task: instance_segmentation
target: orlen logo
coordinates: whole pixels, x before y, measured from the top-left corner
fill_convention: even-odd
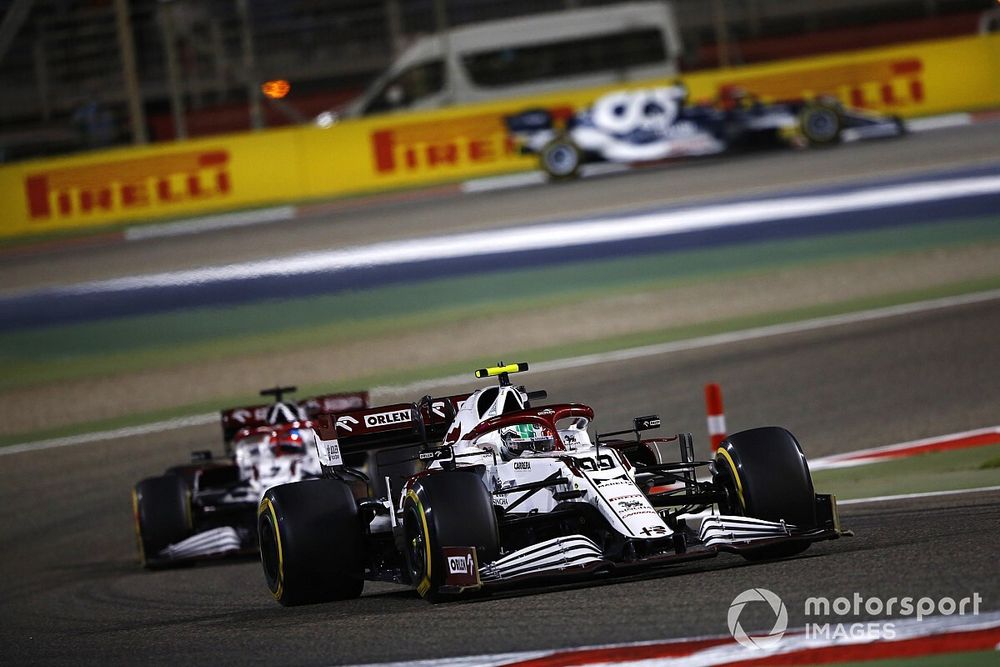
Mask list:
[[[138,210],[150,207],[225,196],[231,192],[230,154],[224,150],[186,152],[53,170],[28,175],[25,179],[25,188],[30,220],[41,221],[104,212]]]
[[[378,174],[398,173],[402,170],[412,172],[452,168],[498,161],[516,153],[514,146],[508,136],[500,114],[480,114],[447,121],[427,121],[396,126],[371,132],[374,167]]]
[[[472,556],[470,554],[465,556],[448,556],[448,566],[450,574],[471,574],[474,568]]]
[[[368,427],[376,427],[411,421],[411,414],[409,410],[399,410],[390,412],[378,413],[364,416],[365,424]]]
[[[818,67],[728,81],[720,89],[740,87],[760,97],[779,100],[796,99],[824,94],[835,94],[841,99],[852,106],[860,108],[878,108],[897,107],[922,104],[925,96],[923,77],[923,62],[915,56],[896,59],[876,60]]]

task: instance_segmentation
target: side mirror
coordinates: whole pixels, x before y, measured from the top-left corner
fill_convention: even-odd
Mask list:
[[[633,419],[634,429],[637,432],[645,431],[655,429],[661,427],[661,418],[657,415],[649,415],[645,416],[636,417]]]

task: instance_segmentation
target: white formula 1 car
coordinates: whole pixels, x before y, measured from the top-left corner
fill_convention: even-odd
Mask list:
[[[499,377],[499,384],[467,394],[378,407],[318,417],[316,442],[325,477],[270,488],[264,495],[257,512],[261,559],[269,591],[283,606],[358,597],[366,579],[411,584],[425,598],[437,599],[456,594],[573,577],[601,577],[715,556],[720,551],[736,552],[751,560],[796,555],[814,542],[841,536],[834,497],[815,493],[806,460],[794,435],[774,426],[731,434],[712,461],[695,461],[690,433],[645,440],[640,434],[661,424],[657,416],[636,417],[631,430],[591,436],[592,408],[581,404],[530,405],[547,394],[510,385],[509,374],[527,370],[527,363],[477,370],[477,377]]]
[[[255,523],[256,509],[265,490],[276,485],[320,476],[322,471],[316,452],[312,418],[319,414],[368,407],[368,392],[332,394],[305,399],[299,403],[283,400],[284,395],[295,391],[296,387],[277,387],[260,391],[261,396],[274,396],[274,403],[222,410],[221,415],[225,455],[217,460],[209,450],[192,452],[192,463],[171,467],[164,475],[143,479],[132,490],[133,512],[140,560],[145,567],[153,568],[203,558],[255,553],[258,547]]]

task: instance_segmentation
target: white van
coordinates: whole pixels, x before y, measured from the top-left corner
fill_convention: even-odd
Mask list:
[[[561,89],[606,85],[637,80],[676,77],[681,41],[670,2],[660,0],[542,14],[479,23],[421,39],[405,51],[361,96],[346,106],[339,115],[350,118],[403,110],[432,109],[457,104],[548,92]],[[328,111],[315,119],[321,125],[329,125],[338,117]]]

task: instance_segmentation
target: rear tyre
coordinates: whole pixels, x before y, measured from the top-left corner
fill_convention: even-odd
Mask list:
[[[792,433],[780,427],[762,427],[733,434],[721,443],[716,455],[716,483],[722,487],[729,499],[728,506],[720,508],[725,512],[775,522],[781,521],[808,529],[816,526],[815,494],[807,461],[799,443]],[[750,560],[788,556],[799,553],[808,547],[808,542],[791,542],[768,546],[743,555]]]
[[[262,566],[267,587],[283,607],[355,598],[361,595],[364,586],[363,535],[356,502],[349,486],[340,480],[328,479],[315,479],[276,486],[269,489],[264,495],[259,506],[257,524]]]
[[[819,103],[813,103],[806,106],[802,111],[800,117],[800,127],[802,133],[811,145],[818,146],[827,146],[836,144],[840,142],[843,123],[838,109],[832,105]]]
[[[564,136],[553,139],[540,150],[540,163],[542,168],[552,180],[568,180],[578,176],[582,160],[582,155],[580,150],[574,143]]]
[[[491,497],[478,474],[462,471],[450,471],[425,476],[413,483],[403,502],[402,518],[404,530],[406,562],[411,581],[421,596],[433,601],[437,599],[447,571],[441,547],[472,547],[476,548],[478,563],[486,563],[495,560],[499,553],[499,531]]]
[[[166,547],[181,541],[192,534],[192,520],[189,488],[181,476],[170,474],[141,480],[132,490],[133,515],[140,561],[142,565],[148,568],[157,567],[157,555]]]

